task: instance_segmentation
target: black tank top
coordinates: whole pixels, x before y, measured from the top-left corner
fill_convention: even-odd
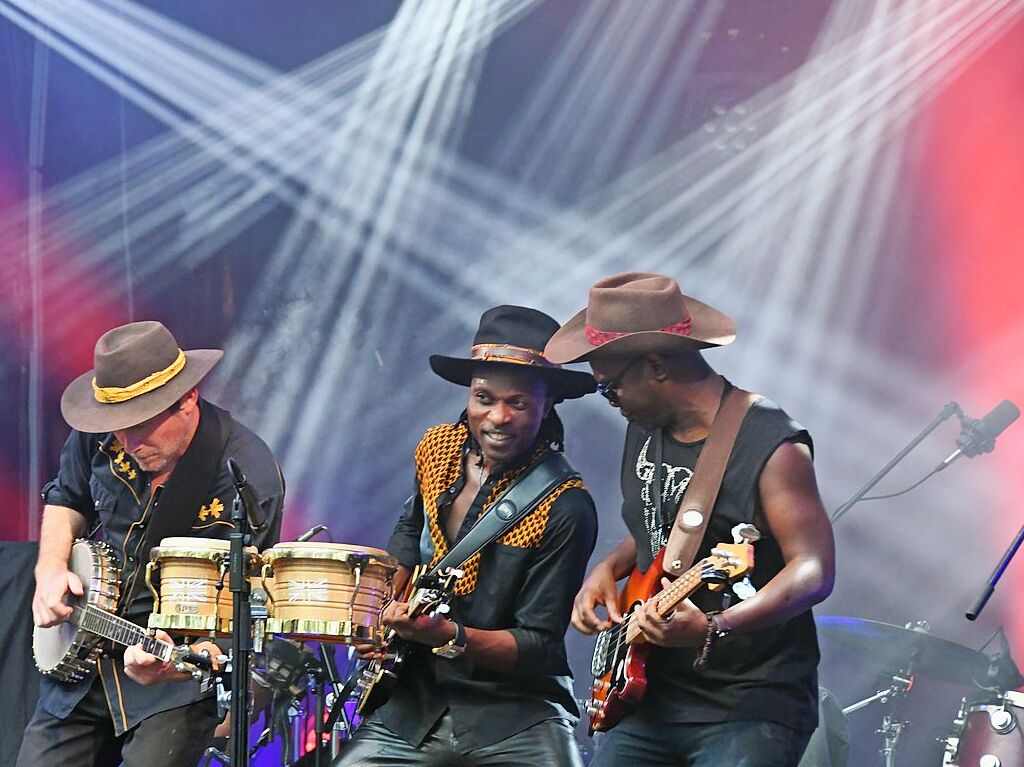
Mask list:
[[[715,643],[707,670],[696,672],[692,667],[696,652],[688,649],[652,647],[647,664],[648,690],[636,715],[660,722],[715,722],[731,720],[769,720],[807,731],[817,726],[817,669],[819,654],[812,612],[808,610],[775,627],[728,636]],[[651,497],[657,432],[629,424],[622,466],[623,518],[637,545],[638,568],[645,571],[664,542],[704,442],[682,443],[665,436],[662,445],[661,487],[662,491],[661,517]],[[774,403],[763,398],[751,408],[738,434],[707,531],[698,552],[698,559],[708,555],[715,543],[732,541],[730,530],[739,522],[752,522],[760,507],[758,480],[766,462],[780,444],[789,440],[811,445],[809,434]],[[762,539],[755,544],[755,568],[750,581],[759,589],[782,569],[784,561],[777,542],[767,530],[761,530]],[[702,589],[691,599],[702,610],[722,610],[722,595]]]

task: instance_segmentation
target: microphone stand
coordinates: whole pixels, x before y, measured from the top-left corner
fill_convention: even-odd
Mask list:
[[[945,406],[937,417],[920,433],[914,438],[858,491],[848,500],[834,511],[830,520],[835,523],[843,516],[858,502],[908,454],[942,423],[956,414],[962,414],[960,406],[954,401]]]
[[[230,542],[229,555],[230,589],[233,599],[233,626],[231,644],[231,733],[230,764],[234,767],[246,767],[249,763],[248,747],[250,654],[252,649],[251,634],[250,586],[245,546],[249,539],[249,528],[247,515],[240,493],[236,493],[232,506],[233,530],[229,537]]]
[[[972,607],[964,614],[968,620],[973,621],[978,617],[993,594],[996,586],[1019,548],[1024,540],[1024,526],[1022,526],[994,570],[987,582],[985,587]]]

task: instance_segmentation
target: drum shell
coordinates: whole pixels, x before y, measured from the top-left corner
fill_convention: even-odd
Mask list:
[[[998,764],[1002,767],[1024,767],[1024,731],[1021,718],[1024,711],[1024,694],[1010,690],[996,697],[984,699],[964,699],[955,729],[955,734],[947,739],[947,747],[943,762],[944,767],[976,767],[987,763]],[[989,760],[983,761],[987,755]]]
[[[268,595],[267,633],[302,640],[351,643],[376,643],[380,636],[380,613],[392,596],[392,580],[398,563],[383,550],[339,544],[304,542],[279,544],[264,552],[268,578],[263,582]]]
[[[229,562],[230,542],[219,539],[181,537],[163,539],[158,547],[152,548],[150,568],[147,572],[147,582],[154,593],[154,609],[148,624],[150,628],[159,628],[171,633],[187,636],[205,636],[230,637],[232,629],[233,602],[227,570]],[[257,586],[263,560],[254,546],[245,547],[249,568],[251,585]],[[159,591],[155,590],[151,574],[159,576]]]

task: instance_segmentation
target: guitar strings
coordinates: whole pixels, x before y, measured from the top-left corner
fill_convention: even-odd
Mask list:
[[[606,630],[608,634],[610,641],[618,646],[623,633],[627,631],[629,627],[637,617],[638,613],[635,609],[624,621]],[[698,569],[703,570],[706,564],[710,562],[710,559],[704,559],[696,566],[682,576],[663,591],[653,597],[657,599],[675,590],[692,579],[692,573]]]
[[[703,559],[667,587],[652,598],[659,599],[678,589],[684,584],[691,585],[691,581],[696,577],[698,586],[703,580],[702,575],[705,570],[716,565],[720,565],[715,569],[726,569],[728,562],[718,564],[715,560],[720,558],[708,557]],[[637,617],[637,611],[633,610],[623,622],[605,630],[609,638],[609,643],[617,648],[622,646],[621,640],[624,634]]]

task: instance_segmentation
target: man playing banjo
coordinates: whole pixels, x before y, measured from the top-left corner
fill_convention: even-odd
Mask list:
[[[170,536],[226,539],[232,528],[229,511],[236,491],[226,461],[231,456],[246,473],[268,523],[252,540],[261,550],[278,542],[284,486],[276,461],[263,441],[223,410],[200,398],[196,387],[224,354],[219,350],[183,350],[163,324],[151,321],[127,324],[105,333],[95,345],[95,368],[73,381],[62,395],[61,410],[72,431],[61,452],[59,473],[43,490],[44,506],[33,608],[34,623],[39,627],[57,626],[72,616],[69,597],[84,595],[83,581],[68,567],[74,539],[102,530],[105,543],[118,554],[121,571],[117,615],[145,627],[153,601],[144,581],[151,548]],[[64,767],[138,766],[169,767],[197,763],[218,722],[216,700],[187,675],[136,645],[123,650],[111,646],[78,682],[42,677],[39,704],[26,730],[16,765],[60,764]],[[214,657],[220,653],[212,643],[196,643],[194,650],[207,649]],[[159,630],[156,637],[171,644],[171,637]]]

